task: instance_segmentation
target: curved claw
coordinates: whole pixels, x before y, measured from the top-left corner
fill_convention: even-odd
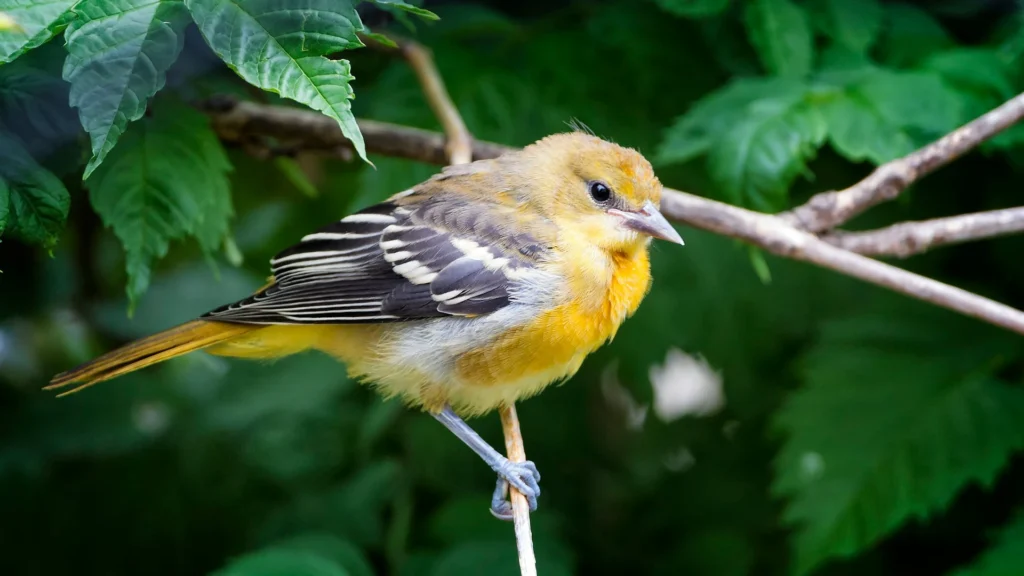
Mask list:
[[[541,477],[536,465],[532,461],[518,462],[511,462],[506,459],[495,469],[499,476],[495,491],[492,497],[491,510],[492,514],[499,519],[508,520],[512,519],[511,506],[504,498],[509,485],[515,488],[527,498],[531,512],[536,511],[540,492],[539,482]]]
[[[499,476],[497,479],[496,486],[492,497],[490,509],[491,514],[497,519],[505,521],[510,521],[514,520],[512,508],[510,502],[506,499],[509,485],[505,479]]]

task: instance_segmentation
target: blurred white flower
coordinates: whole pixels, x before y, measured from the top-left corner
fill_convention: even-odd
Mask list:
[[[691,356],[676,348],[672,348],[668,351],[664,365],[652,365],[649,371],[649,377],[653,388],[654,400],[654,411],[661,420],[667,423],[689,414],[699,416],[709,415],[720,409],[725,403],[722,379],[720,374],[712,369],[703,358]]]

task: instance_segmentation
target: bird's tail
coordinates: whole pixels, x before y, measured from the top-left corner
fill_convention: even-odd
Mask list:
[[[230,340],[248,332],[262,328],[262,326],[195,320],[157,334],[132,342],[73,369],[55,376],[45,389],[50,390],[79,384],[74,388],[58,395],[65,396],[93,385],[178,356]]]

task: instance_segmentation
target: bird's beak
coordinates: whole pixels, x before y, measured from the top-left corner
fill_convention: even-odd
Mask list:
[[[621,218],[623,226],[640,233],[684,246],[684,241],[678,233],[654,205],[651,201],[647,201],[638,212],[609,209],[608,212]]]

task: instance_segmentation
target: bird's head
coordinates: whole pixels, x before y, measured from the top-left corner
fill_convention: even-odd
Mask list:
[[[536,191],[535,204],[564,230],[569,230],[591,243],[610,252],[632,252],[647,245],[653,237],[683,245],[682,238],[659,211],[662,186],[649,162],[637,151],[617,145],[586,133],[579,131],[548,136],[523,150],[524,159],[540,169],[533,172],[538,178],[530,188]]]

